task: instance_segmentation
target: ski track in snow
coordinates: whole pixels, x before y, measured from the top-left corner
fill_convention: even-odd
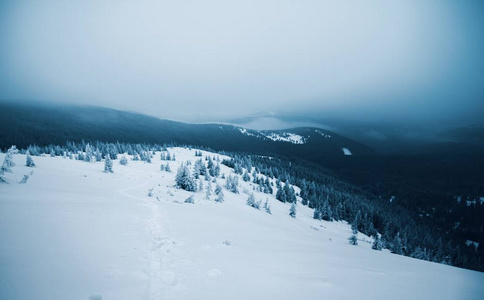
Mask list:
[[[169,292],[170,288],[178,284],[178,275],[172,269],[174,260],[171,256],[175,243],[172,239],[164,236],[163,223],[164,218],[159,205],[153,200],[157,198],[148,198],[135,196],[127,192],[147,186],[148,183],[141,184],[126,188],[119,191],[122,195],[136,200],[140,200],[151,208],[151,215],[148,221],[149,229],[152,241],[151,246],[150,253],[145,271],[148,276],[147,290],[144,299],[148,300],[165,299]]]

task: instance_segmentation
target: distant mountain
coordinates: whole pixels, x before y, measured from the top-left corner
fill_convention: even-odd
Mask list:
[[[458,142],[477,145],[484,146],[484,126],[480,125],[475,125],[473,126],[469,126],[456,128],[445,132],[440,135],[441,137],[449,139],[453,141]]]
[[[333,156],[358,155],[365,155],[373,153],[372,149],[353,140],[323,129],[309,127],[295,128],[283,130],[270,130],[258,131],[230,125],[214,124],[190,124],[160,119],[142,114],[92,106],[59,105],[32,103],[27,104],[5,103],[0,103],[2,126],[0,133],[0,148],[6,148],[15,143],[18,147],[25,147],[31,144],[43,145],[54,144],[62,144],[68,141],[92,141],[97,140],[111,142],[156,143],[170,143],[200,145],[217,150],[238,151],[260,154],[288,155],[312,161],[316,161]]]

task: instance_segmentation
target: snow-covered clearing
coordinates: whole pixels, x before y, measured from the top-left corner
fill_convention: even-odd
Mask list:
[[[281,203],[268,194],[255,193],[257,200],[270,199],[272,215],[246,205],[247,196],[243,191],[252,191],[252,184],[239,180],[241,193],[236,195],[224,189],[225,202],[216,204],[214,194],[206,201],[204,192],[195,193],[195,204],[183,203],[192,193],[173,188],[177,165],[187,160],[195,161],[194,150],[175,148],[169,151],[176,154],[177,162],[169,162],[173,173],[161,172],[159,152],[150,164],[134,160],[124,167],[114,160],[114,174],[103,173],[103,163],[90,163],[55,157],[33,157],[37,167],[26,168],[24,155],[14,155],[15,167],[6,176],[11,183],[0,185],[0,294],[3,299],[262,299],[481,299],[484,294],[484,274],[373,250],[367,237],[359,233],[359,246],[348,245],[347,239],[351,234],[351,228],[344,222],[323,222],[312,219],[312,210],[299,204],[295,220],[288,215],[290,205]],[[16,184],[33,169],[33,174],[26,184]],[[221,172],[228,175],[231,169],[221,165]],[[151,188],[153,196],[147,197]],[[1,162],[6,154],[0,154]]]
[[[347,148],[342,148],[343,154],[349,156],[353,155],[352,154],[352,152]]]
[[[274,133],[266,134],[265,137],[274,141],[278,141],[287,142],[294,144],[305,144],[306,142],[306,138],[302,136],[292,133],[290,133],[284,132],[280,134]]]

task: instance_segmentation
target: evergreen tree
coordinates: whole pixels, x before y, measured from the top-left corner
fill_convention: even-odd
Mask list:
[[[359,210],[351,226],[353,234],[357,234],[358,233],[359,219],[361,218],[361,214]]]
[[[220,169],[221,171],[220,166],[218,162],[214,168],[214,170],[213,174],[209,174],[212,176],[217,177],[220,175]]]
[[[225,187],[230,191],[236,194],[240,193],[239,192],[238,187],[238,176],[233,176],[229,175],[226,180],[226,182]]]
[[[296,204],[294,201],[291,205],[290,211],[289,215],[293,218],[297,217],[296,216]]]
[[[356,234],[353,234],[348,238],[349,244],[354,245],[358,245],[358,242]]]
[[[320,209],[316,207],[314,210],[313,217],[313,218],[317,220],[321,220],[322,219],[322,215]]]
[[[393,244],[391,251],[391,252],[396,254],[401,255],[403,254],[402,247],[402,243],[398,232],[397,234],[393,240],[392,244]]]
[[[271,210],[269,202],[269,200],[267,197],[266,200],[264,204],[264,208],[267,213],[271,214]]]
[[[192,195],[186,199],[185,200],[184,202],[187,203],[194,204],[195,202],[194,195]]]
[[[165,171],[168,172],[172,173],[171,172],[171,168],[168,162],[165,167]]]
[[[35,164],[30,154],[29,150],[27,150],[26,157],[26,166],[29,167],[35,167]]]
[[[91,161],[94,155],[94,153],[90,145],[88,143],[85,148],[85,152],[84,161],[88,162],[92,162]]]
[[[216,198],[215,201],[220,203],[224,202],[224,194],[222,189],[220,189],[219,193],[218,193]]]
[[[123,155],[120,159],[119,163],[122,165],[127,165],[128,163],[128,162],[127,158]]]
[[[288,200],[287,199],[286,193],[283,187],[279,184],[278,187],[276,194],[276,199],[284,203]]]
[[[218,184],[217,183],[214,193],[215,191],[216,196],[217,195],[221,192],[222,192],[222,186],[221,186]]]
[[[210,200],[211,192],[211,183],[209,180],[206,188],[206,190],[205,199],[208,200]]]
[[[374,241],[372,245],[372,249],[380,251],[383,249],[383,244],[381,240],[378,235],[377,233],[375,236],[374,234]]]
[[[247,205],[251,206],[252,207],[256,206],[255,205],[255,197],[253,193],[251,193],[248,197],[247,201]]]
[[[78,152],[77,156],[77,160],[82,161],[84,161],[85,156],[83,152]]]
[[[321,216],[323,220],[328,221],[332,221],[332,213],[330,205],[329,206],[328,201],[324,201],[321,210]]]
[[[243,181],[247,182],[250,181],[250,176],[247,171],[246,169],[245,171],[242,178],[243,180]]]
[[[214,170],[215,165],[214,164],[211,158],[209,157],[208,156],[207,168],[208,172],[210,175],[211,176],[215,177]]]
[[[15,163],[13,161],[13,155],[18,153],[16,146],[12,146],[10,149],[9,148],[5,157],[1,168],[0,169],[0,174],[2,175],[7,172],[8,173],[12,173],[11,167],[15,167]]]
[[[110,155],[111,154],[108,154],[105,159],[104,172],[106,173],[108,172],[113,173],[113,168],[112,170],[113,164],[111,160]]]
[[[182,163],[177,172],[175,182],[176,180],[176,186],[187,191],[192,191],[192,192],[196,191],[196,185],[194,180],[190,173],[190,171],[187,166]]]
[[[100,151],[99,152],[99,148],[95,148],[97,149],[95,150],[94,155],[96,162],[101,162],[102,160],[102,155]]]

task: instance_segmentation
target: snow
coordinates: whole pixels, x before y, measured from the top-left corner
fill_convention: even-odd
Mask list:
[[[473,246],[477,249],[479,247],[479,243],[471,240],[466,240],[466,244],[465,242],[466,246],[474,245]]]
[[[242,192],[237,195],[224,190],[225,203],[204,200],[205,192],[194,193],[195,204],[184,204],[184,200],[193,194],[173,187],[176,168],[182,162],[196,159],[193,149],[173,148],[169,153],[176,154],[177,162],[170,162],[173,173],[159,172],[160,157],[158,152],[151,165],[137,160],[123,166],[115,159],[112,173],[103,173],[104,163],[89,163],[56,157],[33,157],[37,168],[26,168],[24,155],[14,155],[13,173],[5,174],[10,183],[0,185],[0,293],[2,299],[355,299],[481,299],[484,292],[484,274],[477,272],[418,260],[389,253],[371,250],[371,239],[359,233],[359,246],[348,245],[347,238],[352,234],[348,223],[312,220],[312,210],[299,204],[295,220],[288,215],[290,205],[281,203],[272,196],[255,192],[256,200],[269,199],[272,215],[246,205],[247,195]],[[239,180],[242,191],[252,192],[253,184]],[[34,170],[26,184],[15,183]],[[228,175],[231,169],[221,165],[221,172]],[[1,162],[6,154],[0,154]],[[152,188],[152,197],[147,196]]]
[[[325,138],[331,138],[332,136],[323,132],[319,130],[315,130],[315,132],[320,134]]]
[[[266,134],[265,137],[274,141],[278,141],[289,142],[295,144],[305,144],[307,139],[302,136],[292,133],[283,132],[283,133],[278,134],[274,133]]]
[[[343,154],[348,156],[352,155],[352,152],[347,148],[342,148]]]
[[[244,128],[238,127],[238,130],[244,135],[249,136],[253,136],[259,138],[265,138],[269,139],[273,141],[282,142],[288,142],[294,144],[305,144],[307,139],[307,138],[303,137],[303,136],[292,133],[285,132],[279,133],[273,133],[275,132],[270,133],[261,131],[256,131],[252,130],[251,132]]]
[[[256,136],[256,135],[248,131],[247,129],[243,128],[238,128],[241,133],[248,136]]]

